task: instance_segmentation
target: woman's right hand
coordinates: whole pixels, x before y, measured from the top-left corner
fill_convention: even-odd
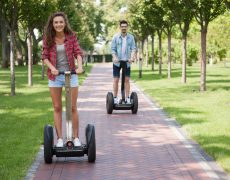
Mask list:
[[[51,70],[51,74],[55,75],[55,76],[59,75],[59,71],[55,68],[52,68]]]

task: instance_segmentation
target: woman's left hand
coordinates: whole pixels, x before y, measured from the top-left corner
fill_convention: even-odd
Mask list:
[[[81,74],[85,72],[84,71],[82,67],[78,67],[76,71],[77,74]]]

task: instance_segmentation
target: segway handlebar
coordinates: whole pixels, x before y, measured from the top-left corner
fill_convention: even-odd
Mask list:
[[[129,60],[124,61],[122,60],[118,60],[118,62],[129,62]],[[133,59],[131,62],[135,62]]]
[[[84,69],[82,73],[76,73],[76,71],[59,71],[59,75],[72,74],[70,75],[74,74],[78,74],[78,75],[86,73],[85,72],[85,71]]]

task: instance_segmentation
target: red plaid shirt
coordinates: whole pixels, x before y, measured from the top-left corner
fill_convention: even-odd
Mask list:
[[[69,66],[71,71],[76,69],[75,62],[75,57],[76,59],[78,55],[83,56],[83,55],[82,51],[78,43],[78,42],[75,32],[73,35],[68,35],[67,33],[65,37],[64,44],[65,48]],[[42,56],[42,60],[48,59],[53,66],[56,67],[57,57],[56,45],[55,43],[49,48],[47,44],[45,36],[43,38],[43,45]],[[55,76],[51,74],[51,71],[48,67],[47,71],[47,75],[50,80],[55,80]]]

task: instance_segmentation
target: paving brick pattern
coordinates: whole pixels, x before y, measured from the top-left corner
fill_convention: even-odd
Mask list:
[[[135,115],[131,114],[131,111],[114,111],[112,115],[107,115],[105,101],[107,92],[112,90],[112,64],[96,64],[83,84],[80,88],[78,103],[78,108],[80,115],[80,139],[85,143],[85,128],[88,122],[95,125],[96,133],[97,157],[96,162],[92,164],[87,162],[87,156],[83,157],[65,158],[53,158],[53,163],[48,165],[41,159],[34,179],[91,179],[153,179],[184,179],[188,180],[193,179],[219,179],[219,177],[204,159],[194,157],[193,148],[190,144],[186,144],[173,130],[173,125],[167,122],[167,116],[162,111],[152,104],[133,83],[131,88],[137,90],[139,101],[139,112]]]

